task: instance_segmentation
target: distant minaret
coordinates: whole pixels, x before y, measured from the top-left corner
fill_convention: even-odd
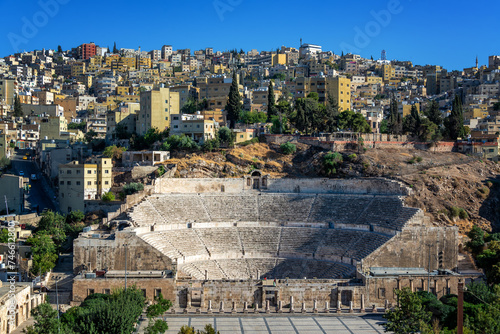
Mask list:
[[[301,47],[303,43],[302,42],[302,38],[300,38],[300,45]]]
[[[476,56],[476,68],[478,68],[478,56]]]

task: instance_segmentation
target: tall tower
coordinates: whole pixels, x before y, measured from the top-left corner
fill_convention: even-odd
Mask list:
[[[303,42],[301,37],[300,40],[300,46],[302,46]]]
[[[476,56],[476,68],[478,68],[478,56]]]
[[[387,50],[382,50],[381,55],[381,60],[383,61],[387,60],[386,51]]]

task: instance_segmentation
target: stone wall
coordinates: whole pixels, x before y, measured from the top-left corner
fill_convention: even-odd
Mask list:
[[[124,287],[124,278],[103,278],[87,279],[79,277],[73,280],[73,302],[80,303],[93,291],[96,293],[106,293],[107,291],[111,292],[115,289],[122,288]],[[162,295],[167,299],[174,301],[176,300],[176,289],[174,279],[164,278],[142,278],[138,279],[134,278],[127,278],[127,287],[135,286],[140,290],[145,290],[146,298],[151,301],[154,300],[155,295],[155,291],[161,290]]]
[[[430,259],[430,267],[432,271],[440,268],[454,270],[458,264],[458,227],[441,227],[412,225],[406,227],[398,234],[374,252],[362,260],[362,266],[357,269],[363,272],[368,272],[370,267],[391,267],[414,268],[428,268]]]
[[[114,238],[93,238],[92,236],[100,233],[95,231],[86,235],[82,234],[79,238],[74,240],[74,252],[73,269],[75,274],[83,270],[91,271],[98,270],[125,270],[125,248],[127,252],[127,270],[133,271],[136,270],[176,270],[173,265],[171,259],[162,254],[155,248],[136,236],[135,233],[123,232],[118,232],[114,234]]]
[[[276,179],[270,179],[269,177],[266,192],[274,193],[327,193],[350,194],[368,194],[391,195],[400,195],[404,196],[409,195],[409,189],[398,182],[380,178],[337,179],[317,178],[291,179],[292,178]],[[219,193],[223,192],[228,193],[241,193],[245,191],[252,190],[244,181],[244,179],[226,179],[176,178],[167,178],[163,179],[157,179],[155,183],[155,193]]]

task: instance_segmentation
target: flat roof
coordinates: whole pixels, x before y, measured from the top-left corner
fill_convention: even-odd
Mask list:
[[[370,271],[373,276],[402,275],[427,275],[428,271],[423,268],[400,268],[378,267],[372,267],[371,266]]]

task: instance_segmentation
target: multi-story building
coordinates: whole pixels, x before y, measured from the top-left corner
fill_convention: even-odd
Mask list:
[[[210,109],[224,109],[227,102],[229,92],[232,82],[232,78],[227,78],[223,76],[218,76],[216,77],[209,77],[211,78],[204,77],[196,78],[196,85],[200,90],[200,99],[207,99]],[[239,84],[239,91],[241,96],[243,96],[243,86]]]
[[[88,59],[96,55],[96,45],[93,43],[85,43],[87,44],[83,44],[77,47],[77,53],[78,59]]]
[[[162,131],[170,127],[171,115],[180,113],[180,108],[179,93],[171,91],[169,88],[158,88],[160,89],[143,92],[140,95],[140,110],[137,116],[136,125],[136,133],[143,136],[150,128],[156,128]]]
[[[50,117],[45,117],[41,119],[40,126],[40,138],[45,139],[68,139],[68,122],[64,116],[48,116]]]
[[[195,114],[172,114],[172,126],[170,132],[171,135],[179,135],[183,134],[192,138],[198,142],[202,142],[215,138],[216,127],[219,125],[213,120],[205,119],[204,116],[199,113]]]
[[[348,78],[339,76],[337,77],[300,77],[295,80],[294,84],[290,85],[291,93],[297,98],[305,98],[312,92],[316,92],[318,95],[320,103],[326,104],[328,100],[328,96],[332,96],[337,102],[342,111],[351,109],[351,80]]]
[[[116,109],[107,113],[106,116],[107,129],[106,134],[106,140],[110,140],[115,139],[116,128],[118,125],[127,133],[131,134],[136,132],[136,118],[140,108],[140,103],[127,103],[120,106]]]
[[[500,56],[496,56],[494,55],[489,57],[489,64],[488,68],[491,70],[500,69]]]
[[[112,175],[112,159],[101,157],[92,159],[91,163],[80,164],[76,161],[63,165],[59,165],[59,195],[60,211],[64,213],[68,213],[75,210],[86,211],[86,201],[100,199],[100,197],[111,189],[113,180]]]
[[[173,50],[171,45],[163,45],[161,51],[161,57],[163,60],[167,60],[171,57]]]
[[[15,103],[14,102],[16,91],[16,85],[15,80],[7,79],[3,79],[1,80],[0,81],[0,101],[2,101],[11,106]]]

